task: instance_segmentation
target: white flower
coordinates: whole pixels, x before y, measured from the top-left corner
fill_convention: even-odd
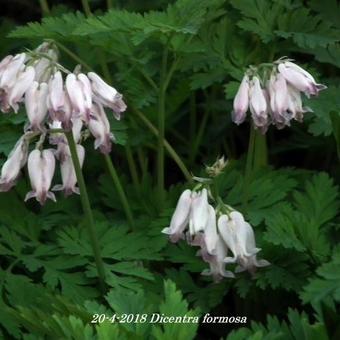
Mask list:
[[[51,77],[48,84],[49,89],[48,104],[50,113],[52,118],[61,120],[61,117],[59,115],[59,112],[62,116],[64,111],[65,98],[65,94],[63,86],[63,82],[62,75],[60,71],[56,71]]]
[[[303,107],[302,104],[301,93],[296,89],[290,85],[288,85],[288,111],[292,113],[292,118],[300,122],[304,121],[303,120],[303,114],[307,112],[313,112],[312,108],[307,107]]]
[[[49,191],[53,177],[55,168],[55,160],[54,155],[52,150],[45,150],[41,151],[36,149],[29,154],[28,161],[28,171],[32,188],[32,191],[28,192],[25,198],[25,202],[26,201],[31,198],[36,197],[37,201],[42,205],[45,203],[47,198],[56,201],[55,196],[52,192]]]
[[[25,53],[22,53],[17,55],[12,58],[4,59],[2,63],[0,71],[1,71],[0,76],[1,76],[0,81],[0,89],[4,89],[5,90],[12,87],[15,83],[17,78],[18,73],[24,68],[24,64],[26,57]]]
[[[311,95],[316,95],[322,90],[328,88],[322,84],[317,84],[315,80],[312,75],[299,66],[291,62],[287,61],[278,65],[278,70],[289,83],[293,86],[300,91],[305,93],[308,97]]]
[[[252,116],[254,123],[257,127],[262,127],[267,125],[268,119],[268,110],[267,101],[264,92],[261,87],[260,83],[259,78],[255,76],[251,81],[250,94],[250,100],[249,105]]]
[[[6,69],[10,63],[13,59],[13,56],[11,55],[9,55],[7,56],[1,60],[0,65],[0,80],[1,78],[3,73]]]
[[[204,230],[207,224],[209,213],[208,194],[207,189],[204,188],[194,196],[194,194],[192,200],[191,211],[189,221],[189,229],[190,235],[194,235],[201,231],[205,231]]]
[[[118,93],[116,89],[108,85],[103,79],[93,72],[88,72],[88,76],[91,81],[92,90],[94,95],[94,100],[104,106],[111,108],[114,112],[115,118],[119,120],[121,116],[121,112],[124,112],[126,109],[126,105],[124,102],[120,93]]]
[[[208,253],[212,255],[216,254],[216,246],[218,238],[216,220],[216,213],[214,208],[210,205],[208,207],[208,220],[206,224],[206,226],[204,230],[204,240],[206,248]]]
[[[47,107],[48,85],[45,83],[40,83],[34,81],[31,87],[27,91],[25,97],[25,103],[26,111],[28,118],[30,122],[30,128],[34,131],[43,131],[42,123],[43,123],[47,113]]]
[[[256,267],[260,267],[269,265],[269,262],[265,260],[256,260],[256,254],[262,249],[256,248],[254,232],[250,224],[245,221],[242,214],[236,211],[230,212],[230,218],[226,215],[221,215],[218,221],[218,227],[220,234],[227,246],[233,254],[233,257],[226,257],[224,260],[225,263],[238,263],[239,266],[236,269],[236,273],[247,269],[250,273],[254,273]]]
[[[99,148],[101,152],[106,154],[110,153],[112,145],[111,141],[114,140],[114,137],[110,130],[110,124],[108,120],[102,105],[94,103],[92,107],[90,118],[88,122],[88,126],[91,133],[95,138],[95,143],[94,145],[95,149]]]
[[[66,86],[67,92],[69,96],[72,107],[74,113],[78,114],[83,120],[87,122],[89,120],[89,116],[91,112],[92,100],[92,94],[91,90],[86,82],[85,78],[88,78],[84,75],[80,74],[76,76],[76,75],[72,73],[67,75],[66,80]]]
[[[290,119],[287,113],[288,105],[288,93],[287,84],[285,78],[279,73],[275,75],[272,74],[270,78],[269,85],[269,91],[271,111],[274,124],[279,128],[283,128],[284,126],[288,124]]]
[[[171,219],[170,226],[162,230],[162,233],[169,235],[171,241],[175,243],[180,239],[184,239],[184,235],[183,233],[189,221],[189,216],[191,207],[192,199],[192,194],[191,190],[187,189],[181,195],[178,201],[174,212]]]
[[[33,67],[29,66],[23,70],[23,71],[18,74],[15,84],[9,89],[8,94],[8,105],[12,107],[16,114],[19,108],[18,102],[21,102],[25,93],[29,88],[32,84],[34,80],[34,76],[35,72]]]
[[[79,194],[79,188],[76,187],[77,179],[70,152],[68,145],[66,149],[67,149],[65,157],[60,162],[61,175],[63,184],[55,185],[52,190],[57,191],[63,190],[66,197],[74,193]],[[82,145],[76,144],[78,158],[81,166],[82,167],[84,160],[85,154],[85,150]]]
[[[19,176],[21,168],[24,166],[27,160],[28,150],[28,140],[24,134],[18,141],[9,155],[1,170],[0,187],[0,191],[7,191],[11,189],[15,184]]]
[[[246,117],[246,113],[248,109],[249,103],[249,78],[246,74],[243,78],[237,93],[234,99],[233,106],[232,118],[233,122],[239,125],[240,124],[244,121]]]
[[[226,271],[225,268],[225,264],[224,260],[227,254],[228,249],[227,248],[221,237],[218,237],[216,244],[215,256],[211,256],[207,258],[203,258],[205,261],[209,263],[210,267],[210,269],[206,269],[200,274],[205,275],[207,276],[211,274],[216,282],[220,281],[223,277],[228,278],[233,278],[236,276],[230,271]]]

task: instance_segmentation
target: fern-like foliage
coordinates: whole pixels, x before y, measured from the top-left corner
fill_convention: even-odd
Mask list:
[[[325,340],[329,339],[325,325],[320,322],[315,322],[311,323],[306,313],[302,312],[301,315],[297,310],[289,309],[287,317],[289,322],[284,321],[280,322],[276,317],[268,316],[266,326],[258,323],[252,322],[250,328],[242,328],[231,332],[229,336],[225,339],[230,340],[244,340],[248,339],[257,340],[263,339],[270,340],[305,340],[316,339]]]

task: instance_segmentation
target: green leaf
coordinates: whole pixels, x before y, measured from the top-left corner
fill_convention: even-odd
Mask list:
[[[198,310],[189,310],[187,302],[183,298],[181,292],[176,289],[176,285],[170,280],[166,280],[164,283],[164,302],[160,304],[159,311],[160,313],[170,317],[179,317],[181,316],[192,317],[193,322],[187,323],[165,323],[161,326],[152,326],[152,334],[156,339],[160,340],[183,339],[193,339],[195,336],[197,331],[199,318]]]
[[[333,135],[335,139],[338,157],[339,161],[340,159],[340,113],[339,111],[337,112],[331,112],[330,115],[332,123],[332,127]]]
[[[251,328],[241,328],[233,331],[227,336],[226,340],[238,340],[254,339],[263,340],[261,339],[271,340],[329,340],[326,327],[322,322],[316,322],[311,324],[305,311],[301,313],[289,308],[288,315],[289,324],[285,321],[280,322],[276,316],[267,315],[267,324],[263,325],[255,322],[251,322]]]
[[[297,45],[302,48],[313,48],[317,46],[325,47],[330,44],[339,41],[339,31],[333,29],[331,24],[323,20],[317,16],[312,16],[309,9],[303,8],[299,8],[285,15],[278,17],[278,29],[274,32],[279,36],[285,38],[292,38]]]
[[[317,99],[308,101],[308,105],[313,109],[313,119],[311,124],[309,127],[309,131],[315,135],[319,135],[323,134],[327,136],[332,133],[332,121],[330,115],[331,112],[334,112],[339,115],[340,99],[339,97],[340,87],[330,86],[326,91],[322,91]]]
[[[308,284],[304,287],[304,291],[301,293],[301,297],[304,302],[315,303],[326,301],[331,298],[338,302],[340,301],[340,273],[339,269],[340,263],[340,253],[338,250],[333,256],[331,261],[322,265],[316,270],[317,276],[310,279]]]
[[[327,173],[322,172],[312,177],[312,179],[305,184],[305,195],[297,191],[294,192],[294,198],[295,202],[294,204],[297,210],[304,214],[310,221],[318,226],[321,226],[336,216],[339,210],[340,204],[338,196],[339,192],[338,187],[334,185],[334,181]]]
[[[59,17],[47,17],[43,18],[41,24],[36,22],[34,23],[30,23],[26,26],[22,26],[17,28],[9,34],[9,37],[14,38],[37,38],[41,39],[52,38],[58,39],[60,38],[65,39],[69,39],[75,29],[85,21],[85,15],[79,12],[74,13],[70,13],[64,14]]]

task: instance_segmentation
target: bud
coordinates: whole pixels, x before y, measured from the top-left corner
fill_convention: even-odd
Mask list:
[[[205,169],[207,173],[210,177],[215,177],[221,174],[224,170],[228,163],[227,159],[226,161],[223,155],[221,158],[217,159],[217,161],[211,166],[206,166],[206,169]]]

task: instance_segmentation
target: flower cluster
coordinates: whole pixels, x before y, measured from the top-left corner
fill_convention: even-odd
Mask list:
[[[212,275],[216,282],[225,277],[234,277],[234,273],[225,269],[225,264],[236,263],[237,265],[235,272],[240,272],[246,270],[253,274],[256,268],[269,265],[269,262],[265,260],[258,260],[255,255],[262,249],[256,248],[254,232],[250,224],[245,221],[242,214],[226,205],[221,206],[220,203],[216,211],[208,201],[208,190],[204,188],[198,191],[185,190],[180,197],[170,223],[169,227],[163,229],[163,233],[169,235],[170,241],[175,243],[184,238],[191,245],[200,247],[198,254],[202,256],[203,260],[209,264],[210,268],[203,271],[202,275]],[[232,257],[227,257],[229,249],[233,255]],[[185,235],[188,226],[189,228]]]
[[[302,105],[301,93],[303,93],[308,97],[318,95],[319,91],[325,89],[326,85],[317,84],[312,75],[296,64],[287,59],[281,59],[272,64],[263,64],[256,68],[249,67],[244,76],[234,100],[233,106],[232,119],[236,124],[241,124],[245,119],[249,107],[255,128],[258,128],[264,134],[267,130],[269,125],[273,124],[279,129],[289,126],[292,119],[302,122],[304,112],[311,112],[311,109]],[[261,76],[259,74],[263,71]]]
[[[0,63],[0,110],[4,113],[8,113],[12,108],[17,114],[20,104],[24,103],[28,121],[24,130],[24,134],[16,144],[2,168],[0,180],[0,191],[8,191],[16,182],[24,165],[27,163],[32,189],[27,195],[26,200],[34,196],[42,205],[48,198],[55,200],[54,194],[49,191],[55,169],[55,157],[60,161],[62,184],[54,186],[53,190],[63,190],[66,195],[79,192],[76,186],[76,177],[67,140],[63,132],[72,131],[80,164],[84,161],[85,151],[80,142],[88,135],[87,130],[91,133],[95,139],[94,147],[104,153],[110,153],[113,139],[108,118],[104,110],[105,107],[111,109],[115,118],[119,120],[126,107],[121,94],[114,88],[110,86],[94,72],[80,73],[80,67],[76,67],[75,72],[70,72],[57,63],[58,55],[56,47],[49,43],[44,43],[34,51],[5,57]],[[43,149],[44,139],[49,132],[49,143],[56,146],[56,149]],[[29,152],[29,142],[40,135],[36,150]]]

